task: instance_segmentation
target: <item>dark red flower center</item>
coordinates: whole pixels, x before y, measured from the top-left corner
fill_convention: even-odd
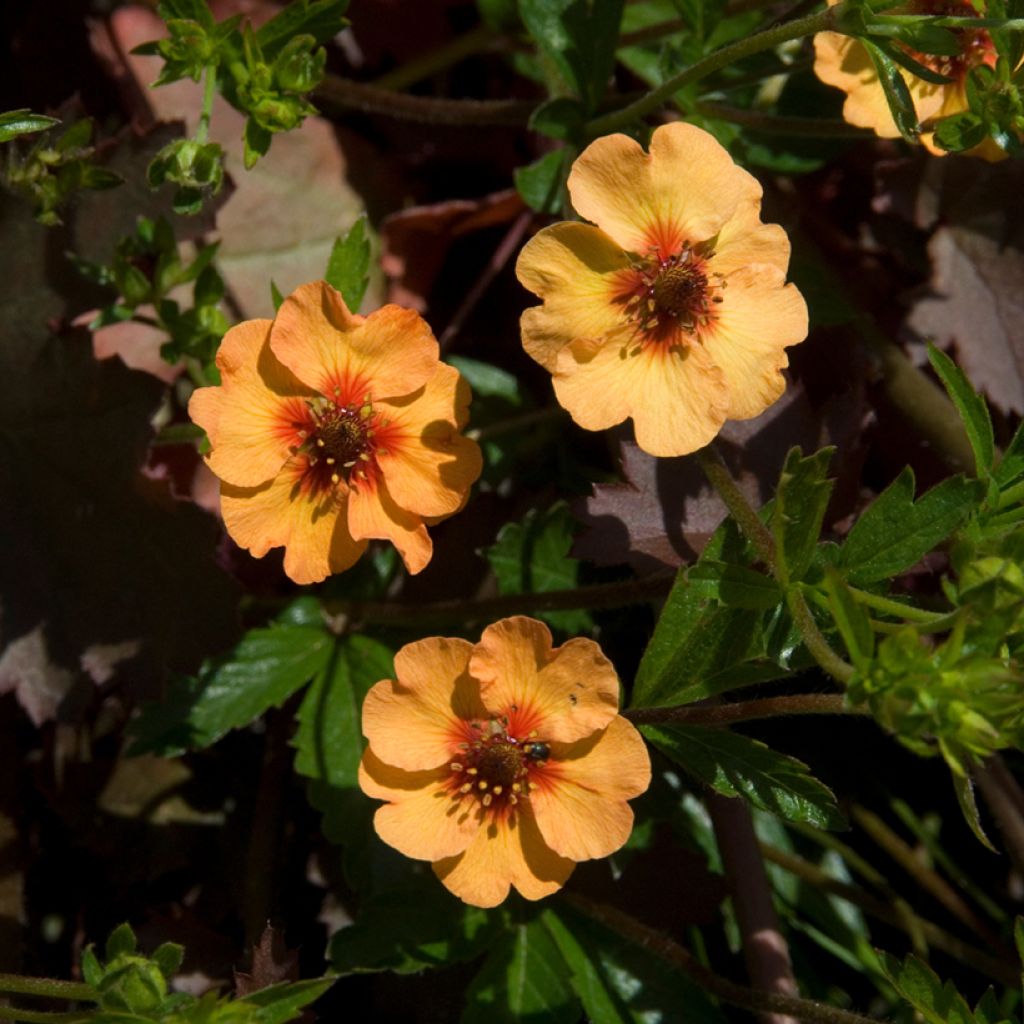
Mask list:
[[[959,53],[951,55],[927,54],[907,48],[910,55],[921,64],[940,75],[961,82],[972,68],[984,63],[993,63],[995,55],[995,48],[989,33],[983,29],[965,29],[949,29],[960,43]],[[979,17],[978,12],[969,4],[938,2],[934,0],[918,0],[910,6],[914,13],[938,16],[963,17]]]
[[[622,305],[626,317],[634,326],[642,341],[678,343],[689,338],[695,338],[717,318],[716,305],[721,302],[720,290],[725,285],[720,276],[709,272],[708,262],[715,253],[707,246],[684,243],[678,251],[668,256],[655,253],[635,260],[633,267],[620,273],[614,300]]]
[[[506,721],[493,719],[485,725],[476,722],[472,723],[473,729],[480,734],[474,741],[459,744],[456,759],[450,765],[454,795],[458,798],[469,795],[476,796],[484,808],[503,810],[514,806],[522,799],[526,799],[537,784],[529,777],[545,765],[551,755],[549,745],[531,734],[525,741],[508,734]]]

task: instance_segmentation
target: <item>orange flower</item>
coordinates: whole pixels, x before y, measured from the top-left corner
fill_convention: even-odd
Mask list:
[[[846,92],[842,115],[848,123],[870,129],[883,138],[896,138],[900,135],[873,64],[864,46],[854,38],[834,32],[823,32],[815,36],[815,72],[820,80]],[[910,56],[926,67],[952,80],[949,84],[941,85],[927,82],[901,68],[900,73],[907,85],[919,120],[925,126],[968,109],[966,82],[970,69],[982,63],[994,66],[997,55],[989,32],[965,30],[952,30],[961,42],[961,54],[954,56],[929,55],[908,50]],[[909,13],[932,14],[964,17],[979,16],[971,3],[951,4],[944,0],[912,0],[907,9]],[[1007,154],[991,138],[968,152],[991,161],[1005,159]],[[921,143],[934,155],[947,155],[947,151],[935,144],[933,131],[925,130],[920,137]],[[831,7],[840,0],[828,0]]]
[[[425,525],[459,511],[482,467],[479,447],[459,434],[466,420],[470,391],[456,370],[439,362],[438,347],[428,326],[416,313],[390,304],[365,317],[350,313],[338,292],[324,281],[301,286],[282,303],[275,320],[248,320],[227,331],[216,358],[222,385],[196,390],[188,406],[192,419],[206,431],[212,448],[206,462],[221,480],[221,506],[226,528],[236,542],[261,558],[272,547],[285,546],[284,570],[296,583],[313,583],[353,565],[373,537],[393,541],[411,574],[421,571],[431,559],[432,547]]]
[[[552,373],[556,398],[583,428],[600,431],[633,417],[638,446],[659,457],[687,454],[711,442],[727,419],[752,419],[779,398],[784,389],[785,347],[800,342],[807,333],[807,307],[794,285],[784,285],[790,246],[782,228],[759,222],[761,188],[706,131],[685,123],[671,123],[653,131],[649,155],[633,140],[617,133],[591,143],[575,163],[567,183],[574,208],[594,224],[560,223],[542,230],[524,247],[517,264],[518,279],[545,302],[524,312],[521,324],[525,351]]]
[[[465,902],[484,908],[505,900],[511,884],[527,899],[537,900],[560,889],[578,861],[607,856],[627,842],[634,818],[626,801],[644,792],[650,783],[650,763],[644,742],[632,724],[617,714],[619,685],[614,669],[593,640],[576,638],[553,650],[551,634],[541,621],[513,616],[487,628],[476,646],[462,639],[433,637],[404,646],[395,656],[396,679],[380,681],[368,692],[363,709],[363,731],[369,742],[360,767],[360,785],[368,796],[389,801],[375,813],[375,827],[381,838],[407,856],[430,861],[445,886]]]

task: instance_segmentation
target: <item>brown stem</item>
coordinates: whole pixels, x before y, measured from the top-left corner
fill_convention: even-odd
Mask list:
[[[1018,984],[1019,976],[1016,964],[1001,961],[957,938],[932,922],[915,916],[912,922],[891,902],[874,896],[855,886],[835,878],[816,865],[797,856],[766,844],[761,844],[761,852],[766,860],[805,880],[816,888],[833,894],[860,908],[868,914],[887,924],[905,931],[911,938],[915,938],[914,932],[919,932],[926,943],[973,967],[995,981],[1012,987]]]
[[[953,888],[933,869],[921,860],[907,843],[887,826],[882,819],[868,809],[855,805],[851,809],[851,816],[871,837],[888,854],[924,889],[1003,956],[1010,958],[1011,954],[999,937],[973,910]]]
[[[409,95],[327,74],[315,91],[314,98],[328,107],[382,115],[402,120],[410,120],[424,123],[466,126],[483,125],[503,125],[524,126],[537,102],[512,100],[485,100],[434,98]]]
[[[741,799],[725,797],[716,793],[708,793],[707,801],[732,898],[733,907],[741,935],[748,976],[755,989],[794,997],[799,995],[786,940],[781,930],[748,805]],[[764,1024],[793,1024],[794,1018],[790,1013],[763,1010],[759,1016]]]
[[[1024,873],[1024,797],[1018,784],[1000,756],[994,754],[973,770],[972,775],[1000,830],[1007,852],[1019,871]]]
[[[735,983],[709,970],[674,940],[617,909],[591,900],[575,892],[564,892],[562,898],[584,914],[685,973],[707,992],[734,1006],[760,1013],[784,1014],[812,1024],[880,1024],[877,1019],[818,1002],[780,993],[760,992]]]
[[[474,622],[484,620],[489,621],[506,616],[530,612],[590,608],[614,608],[663,599],[671,589],[674,579],[672,575],[659,575],[640,579],[587,586],[566,590],[514,595],[501,595],[470,600],[448,600],[424,603],[362,602],[327,602],[326,609],[330,616],[343,619],[346,626],[367,623],[423,622],[433,620]]]
[[[716,727],[723,727],[740,722],[785,715],[808,714],[867,715],[870,711],[846,706],[843,694],[800,694],[765,698],[715,705],[639,708],[626,710],[621,713],[636,724],[675,723]]]

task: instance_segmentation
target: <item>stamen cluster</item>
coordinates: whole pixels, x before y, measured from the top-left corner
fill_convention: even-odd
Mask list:
[[[375,455],[385,453],[379,443],[378,432],[388,424],[374,413],[369,393],[365,395],[362,403],[339,404],[336,397],[334,401],[321,397],[307,401],[310,420],[300,434],[304,439],[299,450],[307,456],[310,469],[318,486],[326,489],[344,480],[347,484],[353,475],[360,479],[366,479],[368,468],[372,465]]]
[[[459,743],[457,758],[448,766],[453,775],[456,799],[473,794],[477,796],[484,808],[503,809],[514,806],[537,788],[537,783],[530,779],[530,774],[545,763],[550,755],[548,744],[536,739],[536,731],[531,732],[524,742],[508,733],[508,719],[490,719],[486,726],[478,722],[471,723],[471,727],[482,734],[475,741]]]
[[[715,306],[723,301],[719,291],[726,285],[723,276],[708,273],[708,262],[715,253],[705,245],[693,245],[686,241],[678,251],[666,257],[655,252],[635,260],[633,268],[626,272],[627,280],[620,299],[626,316],[635,326],[637,333],[655,341],[676,341],[680,332],[695,338],[716,319]]]
[[[959,53],[952,55],[926,54],[911,50],[911,55],[922,64],[938,74],[960,82],[972,68],[986,62],[986,58],[994,52],[994,46],[990,34],[982,29],[950,29],[961,44]],[[937,16],[960,17],[978,17],[978,13],[970,4],[933,2],[928,0],[917,5],[921,13]]]

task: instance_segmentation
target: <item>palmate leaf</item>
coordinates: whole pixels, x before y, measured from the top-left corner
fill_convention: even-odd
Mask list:
[[[993,426],[986,402],[974,388],[966,376],[947,355],[929,343],[928,350],[929,359],[961,417],[976,461],[976,472],[979,478],[985,479],[992,473],[995,460],[995,448]]]
[[[350,312],[357,313],[364,297],[369,283],[370,242],[367,236],[367,218],[363,213],[354,223],[344,237],[338,237],[333,245],[324,279],[341,293]]]
[[[806,765],[792,757],[775,752],[760,742],[727,730],[673,725],[643,725],[640,730],[657,748],[699,780],[726,796],[744,798],[755,806],[787,820],[808,823],[818,828],[841,829],[848,827],[830,790],[809,774]]]

